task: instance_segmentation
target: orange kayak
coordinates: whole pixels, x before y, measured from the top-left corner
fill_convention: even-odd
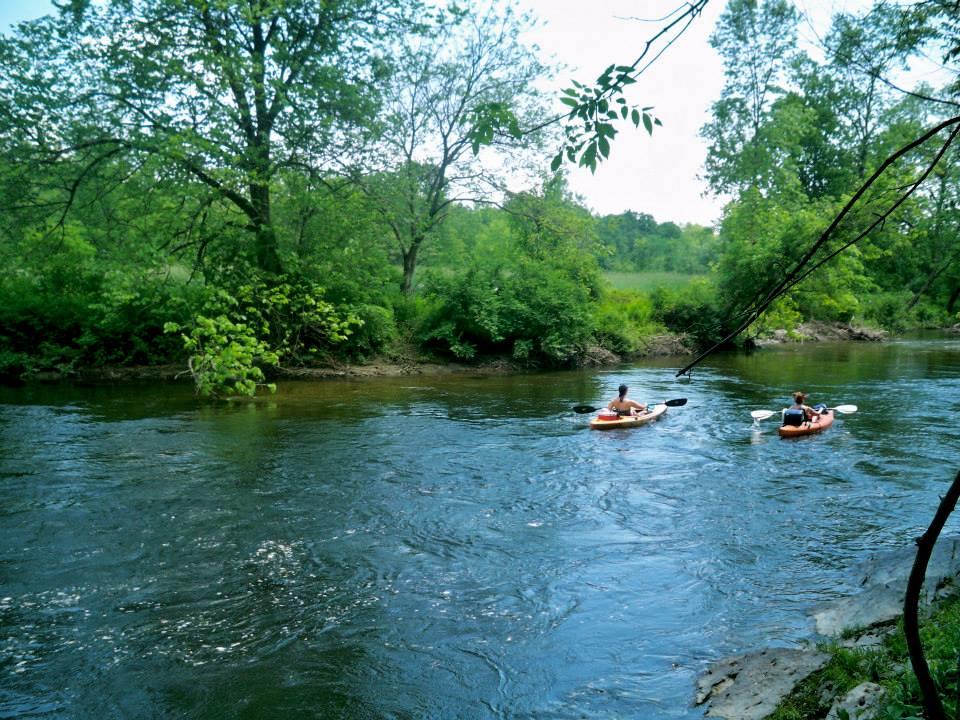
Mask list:
[[[635,427],[646,424],[659,418],[667,411],[667,405],[663,404],[657,404],[644,413],[634,416],[625,416],[607,420],[601,416],[595,417],[590,423],[590,428],[597,430],[604,430]]]
[[[805,421],[799,426],[782,426],[778,428],[778,432],[781,437],[795,437],[817,433],[831,426],[834,420],[834,412],[830,410],[823,410],[818,421]]]

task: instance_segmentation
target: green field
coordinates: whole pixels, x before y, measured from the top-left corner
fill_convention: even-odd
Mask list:
[[[661,287],[673,289],[683,288],[695,280],[706,277],[702,275],[667,272],[605,272],[604,277],[616,290],[636,290],[649,292]]]

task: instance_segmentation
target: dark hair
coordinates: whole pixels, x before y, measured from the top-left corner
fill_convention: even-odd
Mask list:
[[[806,393],[802,391],[797,391],[793,393],[794,401],[798,404],[803,404],[807,397]]]
[[[618,389],[618,391],[620,399],[624,399],[623,398],[626,394],[628,390],[628,386],[624,384],[621,384]]]

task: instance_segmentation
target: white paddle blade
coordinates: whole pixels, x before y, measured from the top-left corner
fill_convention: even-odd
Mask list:
[[[858,407],[855,405],[840,405],[832,409],[844,414],[854,413],[858,411]]]
[[[767,419],[777,413],[776,411],[762,410],[755,410],[750,413],[753,419],[758,421]]]

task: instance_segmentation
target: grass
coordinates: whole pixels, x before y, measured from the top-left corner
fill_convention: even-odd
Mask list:
[[[649,292],[661,287],[672,289],[679,289],[685,287],[695,280],[704,277],[703,275],[686,274],[672,272],[659,271],[655,272],[605,272],[604,277],[616,290],[633,290],[645,292]]]
[[[879,716],[885,720],[911,720],[921,717],[921,698],[918,685],[910,664],[901,620],[896,629],[886,636],[879,646],[862,649],[845,648],[834,644],[822,647],[833,656],[824,668],[805,679],[780,705],[768,720],[802,720],[825,717],[834,697],[840,698],[859,684],[869,681],[883,686],[886,691],[886,705]],[[949,717],[954,717],[960,685],[960,595],[954,595],[935,604],[934,611],[921,622],[921,635],[927,661],[941,691],[941,697]]]

